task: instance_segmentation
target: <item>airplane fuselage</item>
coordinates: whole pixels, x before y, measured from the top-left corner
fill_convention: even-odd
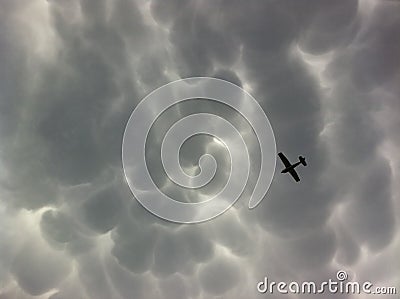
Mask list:
[[[295,169],[298,165],[302,164],[301,162],[297,162],[288,167],[282,170],[281,173],[286,173],[293,169]]]

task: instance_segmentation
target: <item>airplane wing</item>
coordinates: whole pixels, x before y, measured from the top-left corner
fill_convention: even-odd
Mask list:
[[[299,183],[300,179],[297,173],[294,169],[291,169],[289,172],[295,180],[297,183],[298,181]]]
[[[278,152],[278,155],[285,166],[286,167],[290,167],[292,165],[286,157],[281,151],[279,154]]]

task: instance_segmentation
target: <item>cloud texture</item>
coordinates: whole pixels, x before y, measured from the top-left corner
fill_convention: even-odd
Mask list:
[[[255,285],[266,276],[276,281],[322,280],[334,277],[337,269],[346,269],[353,279],[370,281],[377,285],[400,287],[400,234],[399,221],[400,137],[400,2],[388,0],[280,0],[222,1],[132,0],[99,1],[81,0],[5,0],[0,6],[0,298],[47,298],[51,299],[92,298],[178,299],[182,298],[260,298]],[[283,151],[292,159],[303,153],[308,159],[309,167],[301,169],[302,184],[293,184],[290,177],[277,173],[265,200],[256,210],[247,210],[247,200],[242,199],[228,212],[212,221],[196,225],[179,225],[166,222],[150,214],[133,199],[123,176],[121,158],[122,137],[127,120],[137,103],[152,90],[173,80],[192,76],[209,76],[222,78],[244,87],[256,98],[264,109],[273,127],[279,151]],[[154,180],[165,192],[186,200],[196,200],[197,195],[176,188],[167,181],[160,166],[157,147],[166,125],[196,111],[212,111],[233,121],[246,137],[256,166],[259,156],[254,136],[245,121],[226,108],[199,100],[187,105],[171,108],[151,131],[147,155]],[[196,160],[203,150],[215,153],[220,168],[215,181],[203,192],[211,195],[224,183],[228,166],[224,161],[224,150],[204,135],[182,147],[182,164],[196,172]]]

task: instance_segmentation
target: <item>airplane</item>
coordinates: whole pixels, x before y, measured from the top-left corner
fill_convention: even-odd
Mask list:
[[[299,182],[300,180],[300,179],[295,169],[298,165],[302,164],[303,166],[307,166],[307,164],[304,157],[300,156],[299,157],[299,162],[297,162],[293,164],[291,164],[284,154],[281,151],[278,155],[285,167],[286,168],[282,170],[281,173],[290,173],[296,182]]]

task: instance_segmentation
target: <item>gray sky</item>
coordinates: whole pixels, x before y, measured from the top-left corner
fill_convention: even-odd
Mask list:
[[[346,270],[352,280],[373,282],[377,286],[400,286],[400,200],[400,134],[400,2],[393,0],[281,0],[221,1],[133,0],[4,0],[0,7],[0,299],[50,298],[55,299],[83,298],[112,299],[306,298],[299,296],[257,294],[256,284],[266,276],[275,281],[328,280],[340,269]],[[121,157],[122,137],[127,120],[137,103],[152,90],[173,80],[192,76],[210,76],[225,79],[243,87],[257,99],[265,111],[274,130],[278,151],[283,151],[294,161],[300,153],[308,159],[309,167],[299,169],[301,184],[294,183],[290,177],[279,173],[282,166],[278,160],[276,174],[266,198],[255,210],[247,210],[247,200],[241,198],[232,209],[214,220],[196,225],[178,225],[161,220],[149,213],[135,201],[123,177]],[[225,107],[214,107],[209,103],[198,102],[173,108],[152,129],[148,157],[154,179],[168,194],[196,199],[196,193],[188,193],[166,182],[158,162],[157,149],[165,125],[199,109],[214,111],[237,123],[242,133],[248,132],[246,124]],[[204,193],[213,192],[224,182],[224,150],[218,151],[212,139],[200,137],[182,148],[182,164],[192,165],[202,150],[213,150],[222,170]],[[255,139],[249,136],[254,165],[259,161]],[[348,298],[326,294],[318,298]]]

